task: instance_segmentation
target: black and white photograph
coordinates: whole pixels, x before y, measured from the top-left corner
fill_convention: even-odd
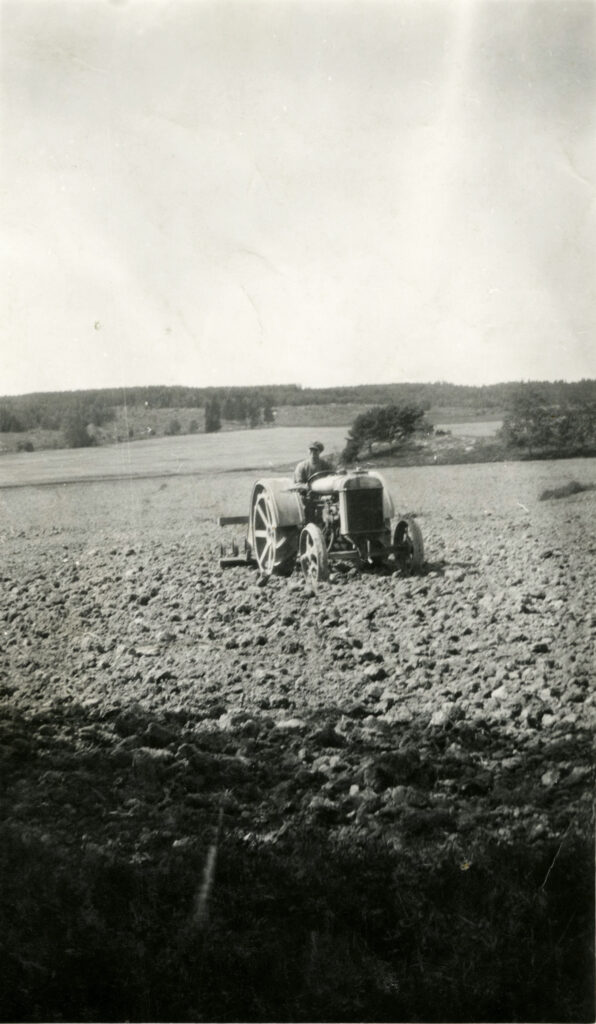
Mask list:
[[[0,406],[0,1021],[316,1024],[589,1024],[596,1019],[594,953],[594,809],[596,470],[596,0],[0,0],[0,200],[3,226]]]

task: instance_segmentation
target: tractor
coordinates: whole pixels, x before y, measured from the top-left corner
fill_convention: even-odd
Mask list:
[[[410,574],[420,570],[424,563],[423,539],[418,523],[411,515],[395,518],[393,503],[382,476],[372,469],[314,473],[306,484],[297,484],[288,478],[260,479],[253,486],[248,516],[219,517],[219,525],[248,524],[243,556],[235,544],[231,558],[221,551],[220,567],[242,564],[257,565],[261,577],[290,576],[298,565],[306,580],[313,586],[328,579],[331,564],[335,562],[352,563],[359,567],[386,565]]]

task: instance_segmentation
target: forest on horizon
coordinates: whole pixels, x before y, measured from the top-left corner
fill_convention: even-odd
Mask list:
[[[433,422],[481,419],[502,421],[498,443],[482,453],[483,458],[505,457],[505,452],[550,453],[557,457],[572,454],[592,455],[596,450],[596,379],[576,382],[527,382],[477,386],[454,385],[445,382],[362,385],[351,387],[314,389],[291,385],[259,387],[202,388],[156,386],[31,394],[0,399],[0,451],[32,451],[45,448],[78,448],[158,437],[256,428],[260,426],[333,424],[343,415],[351,427],[348,437],[355,450],[345,452],[353,456],[373,442],[396,444],[395,426],[401,443],[404,439],[403,423],[412,421],[432,433]]]
[[[356,403],[369,405],[406,404],[419,406],[426,411],[432,408],[457,408],[475,415],[492,412],[501,413],[511,408],[520,389],[529,385],[538,389],[550,405],[592,402],[596,400],[596,380],[585,379],[576,382],[550,381],[508,382],[480,386],[451,384],[447,382],[370,384],[340,387],[310,388],[295,384],[240,387],[197,387],[154,385],[129,388],[105,388],[70,391],[40,392],[16,396],[0,397],[0,432],[21,432],[34,429],[56,430],[62,427],[66,418],[75,411],[97,426],[110,419],[115,408],[126,406],[144,406],[157,409],[195,408],[202,409],[215,402],[219,405],[223,418],[234,420],[248,418],[257,409],[267,422],[271,410],[284,406],[324,405]]]

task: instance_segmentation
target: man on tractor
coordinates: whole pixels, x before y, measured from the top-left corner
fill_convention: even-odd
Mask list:
[[[297,464],[294,474],[294,482],[297,484],[306,484],[313,475],[319,472],[332,471],[332,465],[328,460],[321,457],[321,453],[324,449],[324,445],[319,441],[315,441],[309,447],[309,457]]]

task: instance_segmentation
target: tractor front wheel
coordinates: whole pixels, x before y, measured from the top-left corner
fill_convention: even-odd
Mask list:
[[[309,523],[303,529],[300,535],[299,546],[299,561],[306,582],[316,587],[319,582],[328,580],[329,574],[329,567],[327,547],[321,530],[315,524]]]
[[[396,525],[393,536],[393,545],[395,553],[395,560],[397,565],[406,576],[421,571],[424,563],[424,549],[422,533],[416,521],[410,517],[400,520]]]
[[[298,534],[298,528],[293,526],[285,527],[278,526],[274,500],[268,489],[262,485],[255,489],[250,512],[250,531],[252,539],[252,555],[257,563],[260,572],[264,575],[290,576],[295,566]]]

